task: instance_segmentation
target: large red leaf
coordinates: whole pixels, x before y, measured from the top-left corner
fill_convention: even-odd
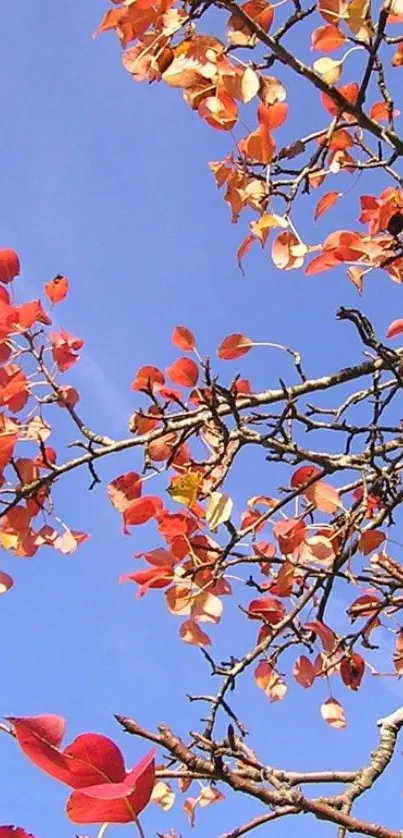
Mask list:
[[[65,720],[55,715],[42,715],[23,718],[13,717],[6,717],[13,726],[17,741],[24,754],[38,767],[53,777],[69,785],[71,778],[70,766],[66,757],[59,749],[65,730]]]
[[[127,823],[134,821],[147,804],[151,795],[155,780],[155,772],[154,751],[150,751],[127,775],[124,780],[118,783],[107,784],[103,783],[73,792],[68,800],[66,809],[69,819],[74,823],[82,824],[95,823]]]
[[[89,733],[80,734],[65,750],[64,754],[68,761],[70,769],[70,785],[74,788],[82,788],[103,782],[116,783],[121,782],[125,776],[125,768],[123,756],[118,746],[109,738],[99,734]]]

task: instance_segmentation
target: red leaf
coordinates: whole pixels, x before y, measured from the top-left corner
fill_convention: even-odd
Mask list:
[[[45,293],[52,304],[56,304],[62,301],[66,298],[69,288],[69,283],[66,277],[59,274],[43,286],[44,287]]]
[[[123,781],[115,784],[102,784],[88,787],[72,793],[68,801],[66,810],[69,818],[73,823],[83,824],[92,823],[128,823],[135,820],[149,801],[155,781],[155,774],[154,751],[150,751],[126,777]]]
[[[34,838],[33,834],[28,834],[23,828],[9,825],[7,826],[0,826],[0,838]]]
[[[223,360],[233,360],[246,354],[253,347],[253,342],[246,336],[239,334],[233,334],[224,338],[217,351],[218,357]]]
[[[13,726],[17,741],[24,754],[38,767],[54,778],[69,785],[71,780],[70,766],[67,759],[59,750],[60,745],[65,731],[65,721],[61,717],[53,715],[43,715],[23,718],[13,717],[6,717]]]
[[[332,652],[334,648],[337,639],[335,633],[329,627],[319,620],[315,620],[305,624],[304,628],[309,629],[319,636],[321,640],[323,647],[326,652]]]
[[[273,528],[274,534],[278,541],[281,552],[285,554],[291,553],[304,541],[307,531],[305,523],[299,519],[291,518],[289,519],[280,521],[275,524]]]
[[[123,756],[118,746],[109,738],[99,734],[91,733],[85,733],[78,736],[64,751],[64,755],[68,761],[70,772],[69,784],[74,788],[83,788],[106,780],[110,783],[120,783],[125,777],[125,768]]]
[[[12,249],[0,249],[0,282],[7,284],[13,280],[16,276],[20,274],[20,262],[17,253]]]
[[[173,579],[173,571],[172,566],[162,566],[149,568],[122,575],[119,579],[119,583],[123,583],[129,581],[139,585],[137,597],[142,597],[150,588],[157,588],[157,589],[165,587],[172,583]]]
[[[196,342],[195,338],[193,334],[187,327],[183,326],[176,326],[171,337],[172,343],[177,347],[186,351],[190,351],[194,350],[196,346]]]
[[[335,205],[338,199],[342,193],[335,191],[331,191],[322,196],[322,197],[318,202],[316,206],[314,217],[315,221],[322,215],[331,208]]]
[[[161,511],[163,505],[161,499],[157,496],[147,496],[142,498],[138,498],[131,502],[123,511],[123,518],[125,527],[129,526],[142,524],[154,517]]]
[[[365,662],[361,655],[355,653],[344,657],[340,666],[340,674],[343,682],[346,686],[355,691],[359,688],[365,669]]]
[[[142,484],[140,475],[134,472],[129,472],[116,478],[108,484],[107,492],[110,500],[114,506],[119,512],[123,512],[130,505],[131,501],[140,497],[142,490]]]
[[[386,337],[389,339],[395,338],[403,333],[403,319],[397,319],[390,324],[387,330]]]
[[[293,473],[290,483],[293,489],[298,489],[300,488],[321,474],[321,469],[315,466],[309,465],[298,467],[298,469]]]
[[[199,375],[199,370],[198,366],[194,360],[187,358],[180,358],[171,365],[166,371],[167,375],[173,382],[175,384],[189,388],[196,386]]]
[[[53,358],[57,366],[61,372],[65,372],[78,361],[79,357],[76,353],[82,348],[83,344],[82,340],[71,335],[65,330],[61,330],[61,333],[55,333],[50,336],[51,341]]]
[[[368,530],[361,535],[359,542],[359,549],[364,555],[368,555],[380,546],[384,541],[386,537],[385,534],[378,530]]]
[[[266,596],[256,600],[252,600],[247,607],[247,614],[250,619],[259,619],[271,625],[275,625],[281,622],[285,615],[285,609],[282,603],[270,596]]]
[[[0,594],[2,594],[10,590],[14,583],[12,577],[7,574],[7,573],[0,571]],[[1,834],[0,837],[1,838]]]
[[[313,684],[316,673],[316,668],[305,655],[301,655],[296,660],[293,667],[293,675],[298,684],[305,688],[309,688]]]

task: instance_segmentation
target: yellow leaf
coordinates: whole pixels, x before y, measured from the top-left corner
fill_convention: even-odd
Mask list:
[[[351,0],[351,1],[345,13],[344,18],[351,32],[361,41],[368,43],[373,32],[372,26],[369,18],[370,0]]]
[[[186,475],[175,477],[167,491],[171,498],[177,502],[190,507],[196,502],[202,477],[200,473],[192,472],[188,472]]]
[[[19,535],[4,532],[0,532],[0,543],[1,547],[5,550],[14,550],[17,548],[19,540]]]

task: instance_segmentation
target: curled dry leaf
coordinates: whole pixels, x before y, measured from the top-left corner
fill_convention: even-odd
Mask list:
[[[212,532],[216,532],[220,525],[230,520],[233,508],[233,500],[228,496],[219,492],[212,492],[209,498],[205,516],[207,522]]]
[[[158,781],[154,786],[150,799],[150,802],[155,803],[161,807],[165,811],[169,811],[174,804],[175,800],[175,794],[168,783],[162,781]]]
[[[331,697],[321,705],[321,715],[325,722],[335,729],[342,729],[346,728],[347,724],[345,717],[344,710],[340,702],[336,698]]]

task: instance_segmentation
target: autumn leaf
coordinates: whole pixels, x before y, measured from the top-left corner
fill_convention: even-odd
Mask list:
[[[13,587],[14,581],[10,575],[0,570],[0,595],[5,593]],[[1,838],[1,832],[0,837]]]
[[[44,290],[47,297],[51,303],[56,304],[61,302],[66,298],[69,288],[69,283],[66,277],[59,274],[45,284]]]
[[[202,479],[202,475],[197,472],[188,472],[187,474],[173,478],[173,479],[167,491],[171,498],[177,502],[190,507],[194,505],[197,499]]]
[[[18,255],[14,250],[6,248],[7,249],[0,249],[0,282],[6,284],[10,283],[14,278],[20,274],[20,263]]]
[[[398,319],[393,321],[392,321],[387,330],[386,336],[389,340],[399,336],[403,333],[403,319]]]
[[[209,646],[211,645],[211,641],[207,634],[203,631],[194,619],[190,619],[181,624],[180,630],[180,636],[186,643],[200,647]]]
[[[338,200],[342,193],[336,191],[332,191],[325,194],[318,202],[315,209],[314,218],[315,221],[322,215],[334,206]]]
[[[312,32],[311,37],[311,50],[316,50],[324,52],[331,52],[337,50],[346,42],[346,38],[342,31],[334,24],[331,23],[324,26],[319,27]]]
[[[346,728],[347,724],[345,717],[344,710],[342,706],[338,700],[334,698],[330,698],[321,705],[321,715],[325,722],[335,729],[342,729]]]
[[[275,702],[284,698],[287,691],[287,687],[282,678],[278,675],[270,664],[265,661],[261,661],[256,668],[254,675],[257,686],[262,689],[271,702]]]
[[[233,505],[232,499],[228,496],[217,491],[214,491],[209,497],[208,503],[205,516],[206,520],[212,532],[216,532],[220,525],[229,521],[232,513]]]
[[[160,806],[163,811],[169,811],[175,803],[175,794],[168,783],[159,780],[154,786],[150,799],[150,803],[155,803]]]
[[[177,347],[186,351],[193,351],[196,346],[196,342],[195,338],[193,334],[187,327],[183,326],[176,326],[172,334],[171,339],[172,343]]]
[[[364,674],[365,668],[365,662],[361,655],[357,653],[352,653],[352,654],[344,656],[341,662],[340,669],[340,673],[343,683],[348,687],[354,691],[358,690]]]
[[[217,351],[218,358],[222,360],[233,360],[247,354],[254,344],[248,337],[240,334],[233,334],[226,337],[221,343]]]
[[[305,655],[301,655],[295,660],[293,668],[293,674],[295,679],[299,685],[305,688],[312,686],[316,676],[316,671],[315,667]]]
[[[173,363],[170,367],[166,369],[166,373],[173,383],[188,388],[195,387],[197,383],[199,375],[199,370],[198,366],[194,360],[185,357],[179,359]]]

